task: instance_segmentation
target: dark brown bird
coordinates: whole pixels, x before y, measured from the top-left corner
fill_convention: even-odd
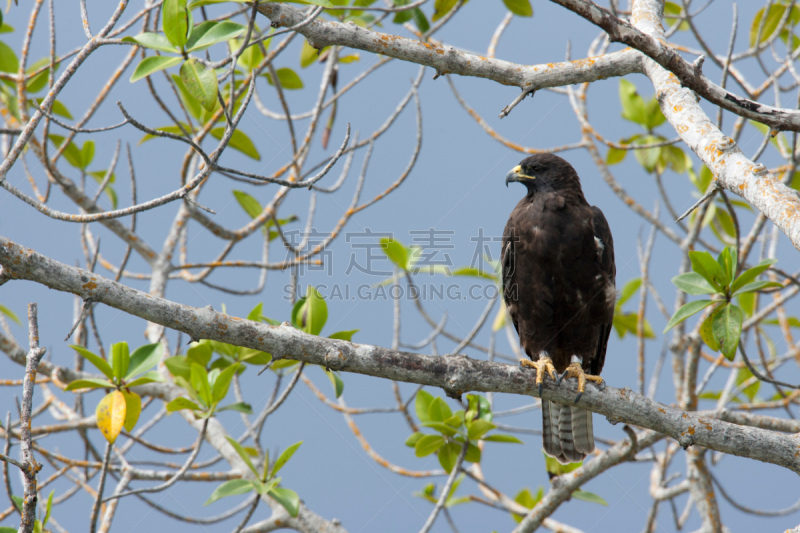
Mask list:
[[[602,386],[601,372],[613,319],[616,295],[613,241],[609,226],[601,210],[588,204],[583,194],[577,173],[567,161],[555,155],[544,153],[528,157],[506,175],[505,182],[521,182],[528,191],[511,213],[504,231],[502,249],[504,299],[524,351],[531,360],[523,360],[520,365],[534,367],[540,396],[544,375],[548,374],[559,383],[566,377],[576,377],[579,382],[579,393],[575,400],[577,405],[588,379]],[[563,463],[582,461],[594,448],[592,413],[577,407],[557,404],[543,399],[541,403],[543,418],[543,442],[545,452]]]

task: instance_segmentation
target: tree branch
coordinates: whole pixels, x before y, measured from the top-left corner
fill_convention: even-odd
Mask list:
[[[682,85],[692,90],[710,102],[740,116],[766,124],[773,130],[800,131],[800,111],[773,107],[735,95],[712,82],[702,74],[702,60],[696,65],[685,60],[671,47],[656,38],[641,31],[633,26],[639,22],[634,12],[632,24],[615,16],[609,11],[587,0],[551,0],[598,26],[607,33],[612,42],[620,42],[640,51],[676,76]]]
[[[319,49],[332,45],[340,45],[411,62],[434,68],[440,74],[455,74],[489,79],[503,85],[519,87],[525,91],[594,81],[611,77],[622,76],[641,71],[640,54],[633,50],[625,50],[601,56],[566,62],[535,65],[522,65],[460,51],[453,47],[372,31],[350,23],[331,22],[316,20],[296,31],[305,37],[311,45]],[[299,24],[307,17],[303,12],[289,5],[271,2],[259,4],[258,10],[278,26],[289,27]]]
[[[516,366],[471,359],[463,355],[435,356],[411,353],[313,336],[302,332],[285,323],[280,326],[271,326],[216,312],[210,306],[202,309],[183,305],[130,288],[82,269],[63,264],[0,237],[0,264],[11,278],[31,280],[56,290],[80,295],[141,318],[183,332],[196,339],[209,339],[268,352],[276,359],[290,359],[323,366],[332,369],[442,388],[448,395],[456,397],[467,391],[498,392],[535,396],[535,387],[530,373]],[[782,466],[800,474],[800,446],[794,436],[740,426],[687,412],[655,402],[628,389],[618,389],[608,386],[603,392],[590,387],[581,398],[580,407],[606,416],[612,421],[648,428],[675,439],[684,447],[695,445]],[[547,380],[542,397],[558,403],[571,405],[577,391],[577,384],[564,382],[560,387]],[[161,384],[150,384],[136,389],[148,393],[157,393]]]

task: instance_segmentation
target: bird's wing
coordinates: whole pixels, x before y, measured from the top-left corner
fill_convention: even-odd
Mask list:
[[[515,260],[515,242],[514,233],[510,219],[504,231],[502,242],[502,256],[501,258],[502,270],[503,292],[504,300],[516,331],[519,333],[516,308],[516,300],[514,280]]]
[[[600,270],[607,275],[610,283],[615,284],[616,269],[614,256],[613,239],[607,220],[601,210],[597,206],[592,206],[593,222],[593,228],[595,240],[598,245],[598,261],[600,265]],[[614,304],[613,300],[608,303],[607,312],[600,324],[600,332],[596,352],[589,366],[589,374],[599,375],[604,363],[609,335],[613,324]]]

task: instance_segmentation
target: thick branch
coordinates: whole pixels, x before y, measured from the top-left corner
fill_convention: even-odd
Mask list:
[[[800,131],[800,111],[777,108],[737,96],[712,82],[702,74],[702,70],[684,59],[672,48],[665,43],[637,29],[630,23],[615,16],[609,11],[587,0],[551,0],[603,29],[613,42],[620,42],[640,51],[677,76],[683,86],[688,87],[710,102],[743,117],[758,121],[769,126],[774,130]],[[635,15],[632,19],[633,25],[638,23]]]
[[[516,366],[476,360],[461,355],[443,356],[422,355],[308,335],[288,325],[272,326],[219,313],[209,307],[200,309],[157,298],[81,269],[60,263],[0,237],[0,264],[9,278],[31,280],[56,290],[72,293],[121,310],[149,321],[186,333],[193,339],[209,339],[268,352],[278,359],[292,359],[333,369],[442,388],[453,397],[468,391],[501,392],[534,396],[535,388],[529,372]],[[800,441],[791,435],[737,425],[690,413],[655,402],[628,389],[606,388],[603,392],[590,387],[579,402],[581,407],[606,416],[611,420],[651,429],[675,439],[683,446],[696,445],[785,467],[800,473]],[[543,394],[544,398],[563,404],[571,404],[577,392],[575,383],[564,383],[558,388],[548,379]]]
[[[340,45],[432,67],[440,74],[448,73],[489,79],[503,85],[516,86],[527,90],[589,82],[641,71],[640,63],[641,55],[633,50],[626,50],[596,57],[567,62],[527,66],[459,51],[451,47],[369,30],[352,23],[327,22],[318,19],[297,30],[317,49],[332,45]],[[303,12],[289,5],[270,2],[260,4],[257,9],[275,24],[284,27],[291,27],[305,20],[306,16]]]

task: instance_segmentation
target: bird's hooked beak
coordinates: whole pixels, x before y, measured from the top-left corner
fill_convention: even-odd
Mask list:
[[[505,181],[506,186],[512,182],[523,182],[529,179],[535,179],[535,176],[530,176],[523,173],[520,165],[517,165],[506,174]]]

